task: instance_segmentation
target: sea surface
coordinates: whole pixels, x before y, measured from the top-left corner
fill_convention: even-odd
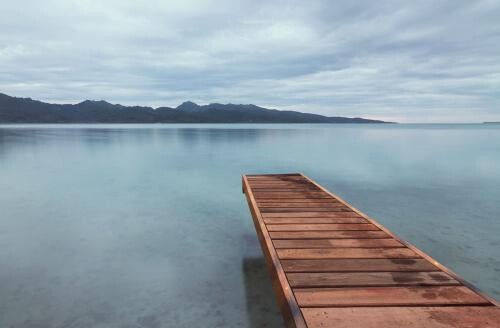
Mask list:
[[[281,322],[246,202],[241,190],[241,173],[302,172],[348,201],[494,297],[500,298],[500,125],[167,125],[0,125],[0,327],[63,327],[72,328],[95,327],[145,328],[176,327],[277,327]]]

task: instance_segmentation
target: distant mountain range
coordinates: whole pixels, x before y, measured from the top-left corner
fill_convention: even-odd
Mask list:
[[[382,121],[359,118],[335,117],[330,117],[314,114],[291,111],[283,111],[264,108],[252,105],[218,104],[200,105],[187,101],[175,108],[165,107],[156,108],[137,106],[125,106],[117,104],[111,104],[105,101],[93,101],[87,100],[77,104],[52,104],[34,100],[30,98],[21,98],[13,97],[0,93],[0,123],[388,123]]]

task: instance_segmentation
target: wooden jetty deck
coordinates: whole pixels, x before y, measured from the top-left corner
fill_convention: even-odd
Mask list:
[[[383,328],[402,327],[459,328],[486,327],[500,327],[500,308],[496,301],[483,294],[445,267],[415,247],[396,236],[384,227],[302,174],[243,175],[243,186],[268,268],[272,277],[273,287],[287,327]]]

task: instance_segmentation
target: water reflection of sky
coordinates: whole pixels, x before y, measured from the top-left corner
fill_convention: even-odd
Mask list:
[[[80,326],[157,327],[164,326],[193,327],[203,320],[205,326],[256,327],[267,321],[273,326],[280,320],[260,257],[261,253],[241,190],[240,174],[248,172],[304,172],[426,251],[468,279],[500,298],[500,260],[497,255],[500,226],[500,128],[495,126],[469,125],[119,125],[92,126],[73,125],[64,127],[30,126],[0,126],[0,267],[1,326]]]

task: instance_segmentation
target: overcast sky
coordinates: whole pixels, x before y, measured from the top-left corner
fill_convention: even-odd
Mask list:
[[[84,1],[17,0],[0,2],[0,93],[60,103],[75,103],[85,99],[106,100],[115,103],[174,107],[188,99],[202,104],[214,102],[251,103],[267,107],[298,110],[329,115],[358,116],[408,122],[454,122],[500,120],[500,1],[298,1],[190,1],[186,0],[168,1]]]

